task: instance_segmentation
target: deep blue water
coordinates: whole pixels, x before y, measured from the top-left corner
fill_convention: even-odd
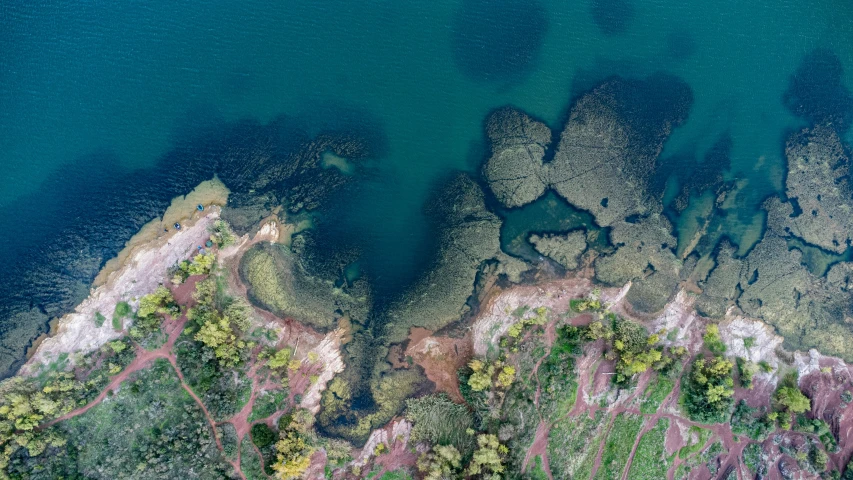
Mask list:
[[[369,174],[335,209],[334,234],[360,239],[366,247],[360,266],[370,273],[380,291],[404,284],[416,276],[432,244],[421,206],[435,183],[455,169],[475,171],[487,152],[482,130],[487,113],[510,103],[559,129],[572,98],[612,74],[639,78],[662,72],[684,80],[694,95],[687,123],[675,131],[662,154],[674,174],[667,185],[673,192],[696,163],[723,158],[728,176],[747,183],[721,228],[745,249],[760,236],[762,219],[756,205],[783,184],[782,154],[786,132],[828,116],[848,135],[853,105],[847,89],[853,87],[853,4],[840,0],[773,0],[700,2],[617,0],[486,0],[264,2],[256,1],[10,1],[0,4],[0,231],[5,233],[0,262],[3,302],[11,301],[10,279],[35,269],[33,262],[54,265],[65,275],[85,277],[122,245],[138,226],[162,210],[170,199],[213,173],[197,156],[216,156],[216,139],[226,138],[238,145],[284,115],[273,127],[284,152],[293,141],[327,130],[357,130],[371,139]],[[67,304],[50,302],[48,283],[18,293],[14,300],[55,315]],[[65,251],[93,250],[93,264],[62,263]],[[688,212],[678,218],[679,233],[689,238],[696,218]]]

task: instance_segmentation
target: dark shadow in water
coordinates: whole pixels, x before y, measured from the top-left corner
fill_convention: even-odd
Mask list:
[[[844,84],[844,72],[842,64],[834,52],[826,49],[816,49],[805,56],[797,70],[790,78],[788,89],[783,94],[784,105],[794,114],[814,124],[832,123],[837,132],[842,133],[849,129],[853,116],[853,97]]]
[[[592,0],[591,7],[591,13],[594,21],[602,33],[608,36],[615,36],[624,34],[629,28],[635,14],[633,5],[631,0]]]
[[[237,197],[273,193],[281,200],[307,208],[317,208],[334,190],[349,181],[334,169],[318,168],[319,159],[326,150],[355,161],[374,154],[372,146],[361,137],[341,131],[308,135],[314,128],[303,121],[282,116],[265,125],[253,120],[224,123],[200,119],[193,123],[197,128],[181,128],[183,136],[150,168],[135,170],[122,169],[116,155],[98,154],[76,159],[53,173],[35,193],[19,199],[0,211],[0,221],[9,247],[0,250],[0,364],[0,374],[8,375],[20,364],[20,360],[9,368],[9,358],[22,359],[24,349],[35,336],[45,330],[44,318],[62,315],[71,310],[88,294],[89,286],[104,262],[117,254],[124,244],[145,223],[162,214],[173,197],[187,193],[202,181],[218,176]],[[386,143],[379,124],[367,122],[359,130],[381,147]],[[43,320],[37,326],[25,318]]]
[[[463,74],[476,81],[483,82],[514,83],[522,80],[535,69],[548,24],[545,8],[536,0],[508,0],[497,2],[486,0],[463,0],[462,5],[456,14],[451,30],[453,55],[457,66]]]

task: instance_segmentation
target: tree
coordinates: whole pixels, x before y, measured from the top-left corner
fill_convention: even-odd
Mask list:
[[[792,413],[801,413],[811,410],[810,400],[797,388],[785,386],[779,389],[776,394],[776,401],[788,411]]]
[[[140,305],[136,315],[141,318],[146,318],[155,316],[155,314],[165,315],[171,311],[176,307],[176,303],[170,291],[161,285],[152,293],[144,296],[140,301]]]
[[[474,359],[469,363],[472,373],[468,381],[468,385],[475,391],[483,391],[489,389],[491,386],[491,378],[494,373],[494,368],[493,364],[488,367],[485,366],[482,361]]]
[[[457,476],[461,468],[461,455],[455,447],[448,445],[436,445],[431,451],[423,454],[418,460],[417,465],[420,472],[425,473],[424,480],[451,480]]]
[[[506,456],[509,452],[508,448],[500,443],[497,436],[492,434],[483,434],[478,436],[477,442],[479,448],[474,452],[472,460],[467,469],[468,475],[482,475],[484,478],[492,480],[500,480],[505,469],[504,463]]]
[[[267,361],[267,366],[274,370],[280,370],[288,365],[291,359],[292,353],[293,353],[291,349],[287,347],[284,347],[273,354]]]

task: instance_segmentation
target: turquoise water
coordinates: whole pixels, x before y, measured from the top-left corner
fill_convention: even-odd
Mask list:
[[[68,213],[60,206],[45,207],[37,219],[21,218],[8,211],[27,195],[38,194],[49,177],[63,167],[85,181],[90,171],[113,167],[128,170],[150,167],[180,139],[212,121],[251,118],[265,123],[284,113],[317,130],[367,119],[381,130],[386,148],[368,163],[375,171],[341,213],[340,227],[370,245],[360,265],[381,283],[394,284],[413,279],[430,245],[430,232],[421,213],[424,200],[439,179],[453,169],[475,171],[486,154],[482,130],[484,116],[499,106],[513,104],[559,129],[572,97],[610,75],[643,76],[662,71],[682,77],[693,90],[694,104],[687,123],[673,134],[662,155],[687,163],[701,158],[723,134],[731,135],[731,177],[745,180],[737,212],[726,226],[734,237],[747,239],[761,222],[754,209],[761,199],[781,186],[784,171],[781,157],[786,132],[801,125],[782,103],[790,78],[808,53],[819,47],[836,54],[844,70],[842,81],[853,89],[853,4],[839,0],[796,1],[782,0],[697,2],[612,0],[523,2],[515,0],[488,2],[482,0],[265,2],[73,1],[4,2],[0,15],[0,229],[26,222],[49,223]],[[75,194],[80,185],[53,181],[49,185]],[[19,249],[27,249],[27,239],[17,239]],[[689,231],[688,217],[678,224]]]

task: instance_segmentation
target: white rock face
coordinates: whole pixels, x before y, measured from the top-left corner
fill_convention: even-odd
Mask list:
[[[313,384],[304,394],[300,406],[310,411],[315,415],[319,412],[321,396],[327,385],[337,373],[343,372],[345,365],[340,351],[341,339],[343,332],[341,329],[336,329],[326,335],[320,343],[314,348],[310,350],[318,355],[318,361],[323,363],[323,369],[318,376],[318,381]]]
[[[349,465],[361,468],[368,463],[372,457],[377,446],[384,443],[389,450],[398,442],[402,443],[401,447],[405,449],[409,441],[412,425],[410,422],[404,419],[399,419],[394,421],[389,425],[383,428],[377,429],[372,432],[357,458]]]
[[[201,217],[194,223],[170,235],[137,247],[130,255],[121,268],[110,274],[105,284],[98,287],[71,313],[66,315],[59,320],[56,333],[39,344],[35,353],[21,369],[20,374],[35,374],[39,366],[55,360],[60,354],[77,352],[85,354],[122,335],[113,329],[111,322],[107,320],[99,329],[95,324],[96,313],[100,313],[109,319],[112,315],[118,302],[126,301],[136,308],[141,297],[154,291],[161,283],[165,283],[168,269],[177,263],[192,256],[199,245],[203,245],[210,235],[208,230],[219,217],[220,208],[210,206],[207,214]]]

